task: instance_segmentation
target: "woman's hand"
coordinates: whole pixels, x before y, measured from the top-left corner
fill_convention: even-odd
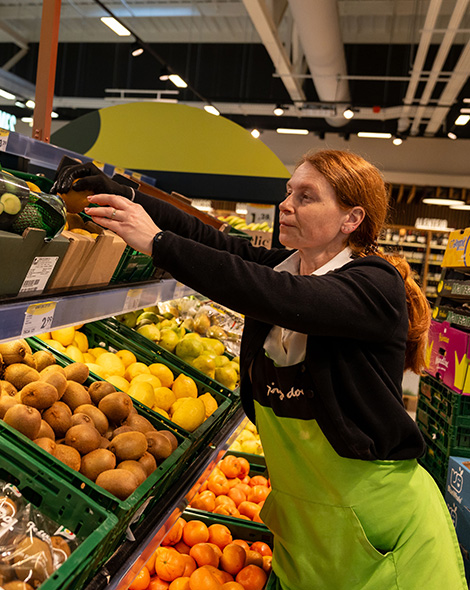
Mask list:
[[[92,217],[93,221],[105,228],[114,232],[127,242],[127,244],[134,249],[148,255],[152,254],[153,237],[161,230],[153,221],[141,205],[132,202],[122,196],[107,194],[98,194],[88,197],[89,202],[99,205],[99,207],[89,207],[85,208],[85,212]]]

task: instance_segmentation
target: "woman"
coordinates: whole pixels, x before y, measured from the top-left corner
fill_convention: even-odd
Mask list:
[[[424,442],[417,427],[403,407],[401,385],[404,369],[422,370],[430,308],[402,258],[381,255],[376,242],[387,215],[387,193],[378,170],[360,157],[348,152],[326,150],[304,156],[287,185],[286,199],[280,204],[280,242],[291,250],[255,248],[245,241],[221,233],[161,202],[137,192],[134,203],[117,195],[131,196],[129,187],[121,187],[87,165],[65,171],[58,183],[58,190],[67,190],[76,178],[82,177],[73,188],[102,192],[88,199],[101,207],[86,210],[99,224],[120,234],[133,248],[152,255],[155,263],[183,283],[246,316],[241,351],[241,394],[245,411],[259,429],[273,490],[263,508],[261,516],[274,535],[273,572],[267,587],[285,590],[434,590],[467,588],[458,543],[446,506],[432,478],[415,460],[424,452]]]

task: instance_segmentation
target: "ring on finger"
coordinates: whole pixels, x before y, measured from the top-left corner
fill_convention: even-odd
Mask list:
[[[117,211],[116,210],[115,208],[114,208],[112,213],[110,217],[112,219],[114,219]]]

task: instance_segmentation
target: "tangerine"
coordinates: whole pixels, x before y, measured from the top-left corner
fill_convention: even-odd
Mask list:
[[[240,478],[236,477],[234,478],[227,478],[227,479],[229,486],[230,489],[241,483],[241,482]]]
[[[224,474],[228,478],[234,478],[239,476],[240,471],[239,458],[233,455],[226,455],[222,460],[219,465],[219,467]]]
[[[182,541],[180,541],[174,545],[174,549],[177,550],[180,554],[184,554],[189,555],[190,548],[187,544]]]
[[[261,541],[257,541],[252,543],[250,549],[259,553],[263,556],[272,556],[272,552],[271,547],[266,543]]]
[[[209,535],[208,528],[205,523],[199,520],[191,520],[185,524],[183,531],[182,539],[187,545],[191,547],[199,543],[206,543],[209,539]]]
[[[216,497],[214,493],[208,490],[207,491],[197,494],[191,503],[191,506],[197,509],[212,512],[216,506],[215,501]]]
[[[239,583],[235,581],[229,581],[231,582],[227,582],[222,585],[222,590],[244,590],[244,587]]]
[[[188,577],[197,569],[197,565],[193,557],[192,557],[188,554],[181,554],[185,564],[185,568],[183,572],[183,576],[187,576]]]
[[[192,546],[190,551],[190,555],[196,562],[199,568],[205,565],[210,565],[217,568],[219,563],[219,557],[212,546],[208,543],[202,542],[204,543],[199,543]]]
[[[247,497],[250,492],[251,492],[251,488],[248,484],[242,483],[235,485],[233,489],[242,491]]]
[[[246,501],[240,503],[238,507],[240,514],[248,516],[251,520],[254,520],[255,515],[259,513],[260,509],[260,507],[256,504],[257,503]]]
[[[190,590],[189,582],[190,578],[188,577],[180,577],[171,582],[169,586],[169,590]]]
[[[267,574],[262,568],[255,565],[248,565],[239,572],[236,577],[236,581],[240,583],[245,590],[262,590],[267,580]]]
[[[232,542],[224,548],[220,562],[220,567],[225,571],[235,576],[245,565],[246,555],[246,551],[243,547],[236,543]]]
[[[239,457],[239,460],[240,472],[238,476],[239,478],[243,478],[249,474],[250,469],[250,465],[248,461],[245,457]]]
[[[222,504],[227,504],[232,507],[236,509],[236,504],[233,499],[231,499],[228,495],[222,494],[215,498],[215,507],[216,507]]]
[[[249,484],[251,487],[259,485],[266,486],[267,488],[268,484],[268,481],[266,477],[259,475],[257,475],[250,478]]]
[[[148,569],[145,565],[137,575],[131,583],[128,588],[128,590],[146,590],[150,583],[150,574]]]
[[[172,548],[160,547],[157,551],[155,563],[155,569],[156,573],[162,580],[170,582],[183,575],[185,568],[185,561],[181,555],[177,551]]]
[[[258,503],[264,501],[267,497],[271,490],[267,486],[261,485],[255,485],[251,488],[251,492],[248,494],[247,499],[249,502],[253,502]]]
[[[169,583],[160,579],[158,576],[156,576],[151,578],[150,583],[147,590],[167,590],[169,587]]]
[[[230,529],[226,526],[222,524],[213,524],[208,527],[209,535],[209,542],[213,543],[222,549],[232,542],[232,535]]]
[[[232,542],[239,545],[245,549],[245,551],[247,551],[251,548],[250,547],[246,540],[240,539],[236,539],[232,541]]]
[[[189,586],[190,590],[222,590],[222,585],[207,568],[203,567],[197,569],[191,574],[189,582]]]
[[[179,518],[165,536],[161,543],[162,546],[174,545],[180,541],[182,536],[183,530],[186,523],[185,519]]]
[[[235,488],[230,489],[228,493],[228,497],[232,499],[237,507],[242,502],[247,500],[247,497],[243,491],[237,487],[233,487]]]
[[[223,494],[227,494],[230,488],[226,476],[222,473],[220,474],[211,474],[208,480],[208,489],[212,491],[217,496]]]
[[[259,553],[258,552],[251,549],[247,551],[246,550],[245,565],[244,563],[245,566],[253,564],[258,566],[262,568],[263,564],[263,556]]]
[[[229,516],[239,517],[239,510],[235,507],[227,503],[222,503],[213,510],[213,513]]]
[[[202,566],[209,571],[220,584],[222,584],[228,581],[233,580],[233,577],[229,574],[215,567],[208,565]]]

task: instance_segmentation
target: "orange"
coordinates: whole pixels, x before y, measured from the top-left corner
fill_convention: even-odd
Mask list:
[[[208,565],[206,565],[202,568],[208,570],[220,584],[223,584],[228,581],[233,581],[233,577],[229,574],[215,567]]]
[[[147,590],[167,590],[169,587],[169,583],[160,579],[158,576],[154,576],[156,577],[152,577],[149,585]]]
[[[163,546],[174,545],[180,541],[182,536],[183,531],[185,524],[185,520],[179,518],[165,536],[161,544]]]
[[[227,481],[230,489],[241,483],[241,482],[240,478],[236,477],[234,478],[227,478]]]
[[[190,548],[187,544],[182,541],[180,541],[173,546],[175,550],[176,550],[181,554],[185,554],[189,555]]]
[[[259,566],[257,567],[262,567],[263,565],[263,556],[259,553],[251,549],[247,551],[246,550],[245,565],[244,563],[245,566],[253,564]]]
[[[266,486],[267,488],[268,484],[268,480],[264,476],[258,475],[250,478],[249,484],[251,487],[259,485]]]
[[[247,476],[248,476],[250,469],[250,465],[247,459],[243,457],[239,457],[239,460],[240,472],[238,476],[239,478],[243,478]]]
[[[263,558],[263,568],[265,572],[269,575],[272,569],[272,556],[264,555]]]
[[[194,559],[188,554],[181,554],[185,564],[185,568],[183,574],[183,576],[188,577],[197,569],[197,565]]]
[[[250,547],[246,540],[240,539],[236,539],[232,542],[239,545],[245,549],[245,551],[247,551],[251,548]]]
[[[209,542],[213,543],[222,549],[232,542],[232,535],[230,529],[226,526],[222,524],[213,524],[208,527],[209,535]]]
[[[190,577],[180,577],[171,582],[169,586],[169,590],[190,590],[189,581]]]
[[[255,515],[259,513],[260,509],[260,508],[256,503],[252,502],[244,501],[246,502],[241,502],[239,506],[238,507],[240,514],[248,516],[251,520],[253,520]]]
[[[250,549],[259,553],[263,556],[272,556],[272,551],[270,547],[267,543],[261,541],[257,541],[252,543]]]
[[[187,545],[191,547],[199,543],[205,543],[209,540],[209,536],[208,527],[202,521],[198,520],[191,520],[186,523],[183,530],[183,534],[182,539]]]
[[[222,555],[222,551],[220,547],[217,545],[211,542],[206,543],[211,546],[215,552],[219,559]]]
[[[245,494],[240,488],[236,487],[233,488],[228,491],[228,497],[232,499],[237,507],[238,507],[240,503],[247,500],[247,496]]]
[[[222,590],[222,585],[208,569],[204,567],[200,567],[192,573],[190,577],[189,586],[190,590]]]
[[[223,473],[221,474],[211,474],[208,480],[208,489],[212,491],[217,496],[223,494],[227,494],[230,488],[226,477]]]
[[[201,493],[197,494],[191,503],[191,506],[197,509],[212,512],[216,506],[215,502],[215,498],[216,498],[214,493],[207,490]]]
[[[244,590],[244,587],[239,583],[235,581],[229,581],[231,582],[227,582],[222,585],[222,590]]]
[[[221,494],[215,498],[215,506],[218,506],[222,504],[227,504],[233,508],[236,508],[236,504],[233,499],[232,499],[227,495]]]
[[[236,543],[231,543],[224,548],[220,562],[220,567],[225,571],[235,576],[245,565],[246,555],[246,551],[243,547]]]
[[[152,554],[145,564],[145,565],[149,571],[149,572],[151,576],[155,574],[155,563],[156,555],[154,551]]]
[[[267,574],[262,568],[255,565],[248,565],[239,572],[236,577],[236,581],[240,583],[243,586],[244,590],[262,590],[267,580]]]
[[[155,569],[156,573],[162,580],[171,582],[177,578],[182,576],[185,568],[185,562],[182,556],[172,548],[160,547],[157,551],[155,563]]]
[[[261,485],[256,485],[251,488],[250,494],[248,494],[247,499],[249,502],[253,502],[258,503],[264,501],[267,497],[271,490],[267,486]]]
[[[247,497],[250,492],[251,492],[251,487],[247,484],[242,483],[235,485],[233,489],[236,489],[242,491]]]
[[[137,575],[129,586],[127,590],[146,590],[150,583],[150,574],[148,569],[145,565]]]
[[[190,555],[196,562],[199,568],[205,565],[210,565],[217,568],[219,563],[219,557],[216,553],[213,547],[208,543],[198,543],[191,547]]]
[[[226,455],[219,464],[220,470],[224,473],[227,478],[234,478],[239,476],[241,470],[238,457],[231,455]]]
[[[239,514],[239,510],[235,507],[227,503],[223,503],[219,505],[213,510],[213,513],[218,514],[222,514],[222,515],[238,517],[240,513]]]

